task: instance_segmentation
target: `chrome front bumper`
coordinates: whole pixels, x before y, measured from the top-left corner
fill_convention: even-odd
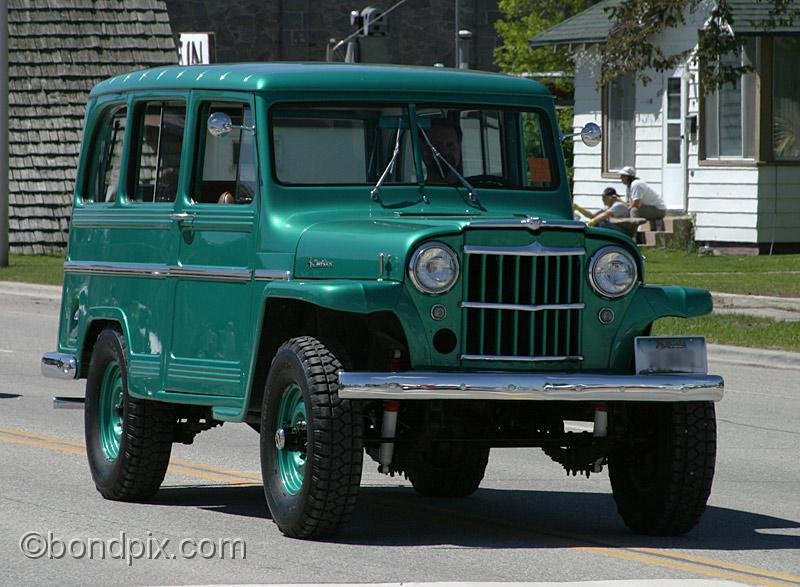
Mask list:
[[[42,356],[41,363],[41,371],[44,376],[53,378],[64,379],[73,379],[77,378],[77,361],[75,356],[59,353],[46,353]]]
[[[348,399],[450,399],[483,400],[546,400],[569,401],[654,401],[665,402],[688,401],[721,401],[725,389],[721,376],[694,374],[619,375],[503,373],[378,372],[343,372],[339,373],[339,396]]]

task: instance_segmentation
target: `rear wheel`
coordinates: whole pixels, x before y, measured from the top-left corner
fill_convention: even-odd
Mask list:
[[[274,521],[285,535],[298,538],[317,538],[329,536],[348,520],[354,507],[361,477],[363,451],[361,422],[356,408],[350,401],[339,398],[337,373],[341,368],[339,361],[322,343],[310,336],[288,340],[277,352],[268,374],[261,417],[261,466],[267,502]]]
[[[113,328],[107,328],[100,333],[93,350],[86,385],[85,416],[85,433],[87,454],[93,479],[99,492],[107,499],[132,501],[149,499],[157,492],[165,476],[170,457],[175,419],[173,405],[134,398],[128,395],[127,365],[125,340],[121,332]]]
[[[477,490],[484,476],[490,451],[489,447],[477,447],[464,444],[445,442],[432,442],[426,450],[418,454],[413,465],[407,473],[414,489],[423,496],[459,498],[469,496]]]
[[[619,513],[628,527],[636,533],[655,535],[678,535],[688,532],[696,525],[705,509],[714,476],[716,448],[716,428],[714,404],[710,402],[680,402],[665,404],[643,404],[627,407],[628,433],[616,446],[609,458],[609,471],[612,489]]]

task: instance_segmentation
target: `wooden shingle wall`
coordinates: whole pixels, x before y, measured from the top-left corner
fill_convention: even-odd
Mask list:
[[[9,240],[11,252],[25,254],[59,252],[66,246],[68,223],[87,97],[92,86],[106,78],[127,71],[177,62],[177,54],[164,1],[158,0],[9,0]]]

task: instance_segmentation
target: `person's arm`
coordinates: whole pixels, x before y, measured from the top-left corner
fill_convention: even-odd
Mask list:
[[[629,209],[642,207],[643,203],[641,198],[633,200],[628,204]]]
[[[587,225],[594,226],[611,216],[611,210],[607,209],[599,212],[595,214],[593,218],[587,222]]]

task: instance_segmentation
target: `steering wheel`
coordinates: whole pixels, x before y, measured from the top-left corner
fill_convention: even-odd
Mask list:
[[[468,182],[476,187],[499,188],[506,188],[512,185],[508,180],[501,176],[486,174],[480,174],[464,178],[468,181]]]

